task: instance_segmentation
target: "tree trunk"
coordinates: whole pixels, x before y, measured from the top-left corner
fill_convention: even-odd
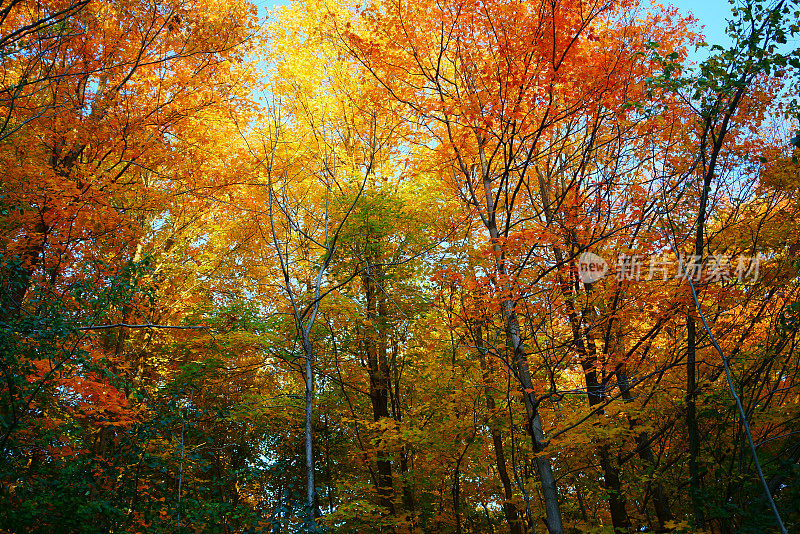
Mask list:
[[[462,521],[460,507],[460,460],[457,462],[453,477],[452,494],[454,515],[455,517],[456,534],[462,534],[462,527],[461,525]]]
[[[314,386],[312,362],[313,353],[311,343],[308,337],[308,333],[303,331],[303,345],[305,353],[305,447],[306,467],[307,489],[307,502],[309,518],[309,524],[313,526],[318,515],[316,508],[315,471],[314,465],[312,424],[313,420],[313,394]]]
[[[371,273],[362,277],[366,300],[366,312],[369,325],[365,337],[365,342],[370,382],[370,397],[373,409],[373,417],[376,422],[390,417],[389,406],[390,387],[388,362],[387,357],[387,334],[386,321],[388,313],[385,294],[377,287],[374,279],[381,280],[381,272],[379,268],[373,268]],[[391,462],[387,451],[383,450],[384,440],[379,439],[377,445],[378,450],[377,465],[377,489],[380,505],[385,508],[390,515],[395,515],[393,499],[393,484]]]
[[[414,520],[415,503],[412,485],[409,480],[409,459],[410,451],[404,443],[399,450],[399,459],[400,481],[402,485],[402,506],[404,511],[407,512],[411,525],[411,533],[414,529]],[[398,367],[399,341],[397,335],[391,335],[391,352],[390,375],[392,383],[390,389],[390,396],[392,416],[398,423],[402,421],[403,415],[399,401],[400,397],[400,373]]]
[[[586,319],[587,311],[591,316],[591,309],[585,308],[580,318],[573,299],[576,292],[572,287],[572,279],[564,277],[562,268],[565,264],[562,250],[555,243],[552,248],[555,256],[558,276],[558,284],[566,306],[566,312],[573,334],[573,341],[579,354],[587,389],[587,396],[590,408],[599,404],[603,401],[602,387],[597,378],[597,352],[592,338],[591,325],[582,324],[582,319]],[[604,484],[609,493],[609,506],[614,528],[624,532],[630,530],[630,523],[626,510],[625,496],[622,490],[618,467],[611,463],[609,447],[604,444],[597,449],[604,476]],[[549,189],[543,175],[539,172],[538,181],[543,210],[548,226],[554,222],[554,215],[551,208]],[[591,288],[588,284],[585,291],[590,292]]]
[[[689,447],[689,455],[688,462],[690,477],[690,494],[692,502],[695,521],[695,527],[702,529],[706,525],[700,497],[700,477],[698,461],[699,451],[699,435],[696,412],[696,396],[697,392],[696,377],[696,329],[693,317],[689,315],[687,319],[687,376],[686,395],[687,411],[686,416]],[[690,313],[694,312],[693,308]]]

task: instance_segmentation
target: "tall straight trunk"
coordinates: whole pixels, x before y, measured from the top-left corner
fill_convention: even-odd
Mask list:
[[[613,463],[610,447],[606,444],[603,444],[598,447],[598,454],[603,472],[604,476],[604,485],[609,494],[609,505],[612,521],[615,531],[624,532],[629,532],[631,527],[626,508],[626,499],[621,487],[620,468]]]
[[[503,487],[503,511],[511,534],[522,534],[524,530],[521,517],[512,500],[513,495],[511,483],[506,464],[501,432],[493,415],[496,409],[496,404],[489,385],[491,370],[486,358],[482,328],[477,325],[475,335],[484,382],[484,392],[487,414],[484,422],[490,429],[495,455],[497,471]]]
[[[312,431],[313,413],[313,396],[314,384],[312,366],[312,346],[307,334],[307,332],[303,332],[303,344],[305,355],[305,446],[306,468],[308,518],[309,524],[313,526],[317,515],[316,508],[315,472],[313,450],[313,435]]]
[[[598,379],[597,366],[597,350],[592,330],[595,326],[595,315],[592,309],[587,307],[582,313],[583,319],[591,324],[585,324],[582,333],[579,325],[573,323],[573,331],[577,336],[575,340],[579,350],[587,388],[587,395],[590,408],[603,403],[603,387]],[[598,448],[598,454],[604,477],[604,485],[609,494],[609,509],[615,531],[626,532],[631,531],[631,524],[626,508],[626,497],[621,485],[620,466],[613,463],[610,445],[603,443]],[[586,288],[587,294],[591,292],[591,288],[588,284]],[[583,344],[582,339],[586,339],[586,345]]]
[[[374,278],[380,280],[381,272],[379,268],[372,268],[372,275],[364,275],[363,282],[366,300],[366,312],[371,331],[365,334],[365,344],[370,382],[370,397],[373,409],[373,417],[376,422],[382,419],[390,417],[389,407],[390,385],[387,355],[387,334],[386,321],[388,313],[386,298],[385,294],[377,288]],[[380,505],[384,507],[391,516],[395,514],[393,499],[393,482],[391,466],[391,461],[387,451],[383,450],[383,439],[378,439],[377,474],[377,491]]]
[[[413,516],[415,509],[415,502],[411,484],[409,483],[408,478],[409,469],[408,464],[409,452],[405,445],[401,448],[400,455],[400,470],[402,482],[402,501],[404,510]]]
[[[736,85],[736,90],[731,100],[725,105],[718,131],[715,132],[714,116],[705,116],[699,149],[702,166],[703,176],[695,235],[695,256],[701,265],[704,248],[704,231],[708,201],[719,155],[727,135],[730,122],[743,98],[748,87],[748,77],[752,80],[757,71],[743,71]],[[687,390],[686,394],[687,408],[686,418],[689,447],[690,490],[694,511],[696,528],[704,528],[705,522],[700,495],[701,475],[698,462],[700,450],[700,439],[696,410],[697,383],[696,376],[696,345],[695,304],[691,303],[687,315]]]
[[[453,507],[456,525],[456,534],[462,534],[462,520],[460,506],[460,464],[461,458],[457,461],[453,477],[452,493]]]
[[[696,328],[693,316],[687,315],[687,367],[686,400],[687,408],[686,417],[689,448],[689,455],[688,462],[690,478],[690,494],[692,502],[696,528],[704,528],[705,520],[700,495],[700,476],[698,460],[699,454],[699,434],[696,411],[696,397],[697,393],[696,372]],[[693,308],[689,313],[694,313]]]
[[[690,478],[689,483],[689,489],[692,502],[695,522],[695,527],[703,529],[705,525],[705,519],[701,499],[701,478],[698,460],[700,449],[700,440],[696,410],[697,385],[696,374],[697,370],[696,355],[696,325],[694,317],[695,307],[693,303],[689,307],[686,320],[687,326],[686,400],[687,408],[686,418],[689,447],[689,455],[688,462]],[[695,253],[698,262],[702,263],[705,213],[711,177],[710,173],[704,178],[698,215],[695,242]],[[695,266],[686,268],[686,276],[693,276]]]
[[[687,406],[686,420],[687,424],[687,434],[689,445],[689,455],[688,462],[690,478],[689,483],[689,490],[692,502],[695,522],[695,527],[703,529],[705,525],[705,519],[701,499],[701,479],[698,460],[700,448],[700,440],[696,410],[697,385],[696,374],[697,369],[696,356],[696,324],[694,319],[695,307],[693,303],[689,307],[686,320],[687,326],[686,402]],[[705,213],[711,177],[711,172],[704,177],[698,216],[695,243],[695,255],[698,256],[697,261],[702,264]],[[686,268],[686,276],[693,276],[695,266]]]

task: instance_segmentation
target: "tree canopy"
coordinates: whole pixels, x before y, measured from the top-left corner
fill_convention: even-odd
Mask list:
[[[596,533],[786,533],[800,530],[800,97],[799,0],[736,0],[728,25],[729,46],[706,43],[697,21],[674,8],[628,0],[295,0],[262,19],[247,0],[7,0],[0,2],[0,532],[19,533]]]

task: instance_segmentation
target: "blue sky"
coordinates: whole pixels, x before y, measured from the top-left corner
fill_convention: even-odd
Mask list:
[[[676,0],[669,3],[679,8],[683,13],[687,13],[691,12],[699,21],[700,25],[705,26],[703,33],[705,34],[707,42],[711,44],[724,44],[728,42],[725,33],[725,29],[727,25],[726,19],[730,18],[731,14],[731,4],[726,0]]]

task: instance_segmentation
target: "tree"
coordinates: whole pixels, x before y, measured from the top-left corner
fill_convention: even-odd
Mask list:
[[[478,214],[492,243],[494,296],[499,300],[512,368],[523,393],[537,469],[543,488],[549,531],[563,531],[551,461],[544,457],[545,440],[519,313],[520,295],[516,269],[525,269],[526,260],[515,266],[510,243],[527,233],[531,239],[553,240],[555,270],[564,269],[587,244],[581,244],[553,227],[561,223],[553,212],[574,207],[586,199],[574,180],[604,174],[603,167],[587,168],[587,163],[614,144],[602,136],[615,136],[623,150],[631,150],[635,144],[624,136],[636,135],[652,126],[625,112],[625,103],[643,98],[643,87],[635,82],[653,67],[641,52],[649,40],[664,40],[672,50],[680,45],[653,32],[653,24],[622,15],[628,5],[616,5],[607,9],[594,4],[554,5],[527,5],[502,2],[476,6],[459,3],[429,5],[386,2],[369,7],[364,13],[373,24],[365,35],[350,30],[352,52],[395,97],[413,110],[436,143],[438,164],[467,209]],[[592,406],[601,400],[593,370],[595,365],[589,348],[582,359]],[[621,503],[614,507],[615,525],[624,529],[627,523]],[[542,229],[525,227],[525,221],[540,215],[544,222]],[[552,191],[553,172],[561,173],[561,190]],[[573,248],[569,257],[563,253],[562,242]],[[593,244],[609,236],[591,235]],[[606,468],[607,485],[614,474]],[[581,327],[573,313],[573,329]],[[633,121],[634,127],[613,124]],[[668,15],[658,21],[669,26]],[[575,137],[585,143],[574,148]],[[576,172],[570,183],[568,172]],[[534,245],[527,254],[538,252]],[[611,162],[607,172],[615,172]]]
[[[239,113],[243,121],[247,101],[238,101],[250,79],[242,46],[255,28],[248,5],[234,2],[222,6],[229,17],[219,18],[202,4],[46,3],[11,2],[3,7],[4,127],[0,144],[3,195],[1,288],[3,345],[2,452],[8,468],[3,475],[3,499],[11,513],[3,518],[5,528],[16,529],[32,524],[51,529],[74,503],[72,491],[52,497],[47,484],[88,485],[89,502],[75,517],[88,524],[99,515],[98,528],[123,521],[116,514],[137,499],[124,491],[118,500],[103,501],[102,492],[114,490],[87,475],[100,464],[109,474],[143,450],[131,444],[142,421],[142,392],[154,384],[141,380],[151,337],[131,335],[121,324],[153,324],[153,317],[170,315],[151,301],[165,286],[159,262],[171,253],[171,243],[158,250],[149,239],[192,204],[179,202],[207,185],[194,172],[219,164],[221,154],[210,157],[194,143],[215,129],[203,122]],[[33,524],[27,512],[38,504],[54,513]],[[21,476],[32,480],[26,491],[16,491]],[[179,327],[182,317],[175,313],[173,324],[162,326]]]
[[[299,1],[278,10],[259,32],[251,6],[240,2],[34,3],[14,0],[0,7],[0,184],[0,530],[45,532],[452,532],[675,531],[744,532],[795,528],[800,508],[798,425],[798,168],[793,73],[799,60],[786,44],[797,32],[796,3],[740,3],[730,30],[734,44],[694,66],[686,47],[702,44],[691,17],[630,2],[398,2]]]

